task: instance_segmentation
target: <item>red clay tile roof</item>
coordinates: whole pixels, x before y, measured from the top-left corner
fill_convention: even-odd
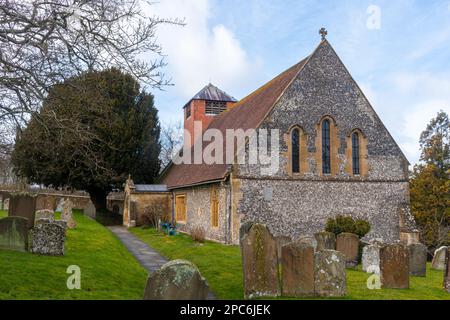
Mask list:
[[[238,102],[229,110],[215,117],[208,127],[218,129],[225,135],[226,129],[241,129],[245,130],[258,127],[272,108],[278,99],[300,71],[308,59],[308,57],[279,75],[249,95]],[[169,189],[209,182],[223,179],[226,175],[228,171],[228,164],[182,164],[178,165],[172,164],[166,168],[161,177],[160,182],[167,185]]]

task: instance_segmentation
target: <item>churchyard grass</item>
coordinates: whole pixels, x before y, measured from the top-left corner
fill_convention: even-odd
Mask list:
[[[219,299],[243,299],[242,267],[239,246],[222,245],[218,243],[206,241],[202,244],[196,243],[187,235],[181,234],[170,237],[154,229],[147,229],[138,227],[130,229],[135,235],[148,244],[168,259],[186,259],[194,263],[208,282],[212,290]],[[372,275],[362,272],[360,264],[356,270],[347,269],[347,296],[339,299],[362,300],[372,300],[376,299],[387,300],[400,300],[445,299],[450,300],[450,295],[443,290],[443,271],[432,270],[427,264],[427,277],[410,277],[410,289],[402,290],[387,289],[377,290],[369,290],[366,284],[368,278]]]
[[[134,258],[112,233],[102,225],[84,216],[78,211],[74,210],[74,215],[78,224],[76,229],[68,230],[67,238],[65,244],[65,255],[61,257],[40,256],[29,253],[0,250],[0,300],[5,299],[142,299],[147,276],[147,272],[138,263]],[[66,285],[67,279],[70,275],[65,272],[70,265],[78,265],[81,269],[81,290],[69,290]],[[0,211],[0,217],[8,216],[5,211]]]

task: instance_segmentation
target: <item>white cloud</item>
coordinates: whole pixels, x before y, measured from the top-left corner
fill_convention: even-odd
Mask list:
[[[209,0],[164,0],[154,4],[147,10],[152,14],[164,17],[176,17],[185,19],[186,26],[180,27],[165,25],[160,27],[158,31],[158,38],[167,57],[168,66],[165,73],[171,78],[176,87],[168,89],[174,94],[186,100],[192,96],[210,81],[214,84],[233,95],[241,86],[255,78],[255,74],[261,69],[261,61],[256,58],[250,58],[237,39],[234,33],[221,24],[210,26],[211,16]]]

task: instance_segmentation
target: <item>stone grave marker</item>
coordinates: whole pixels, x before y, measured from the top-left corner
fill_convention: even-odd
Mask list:
[[[409,251],[407,247],[400,243],[395,243],[381,247],[380,252],[380,264],[381,282],[382,288],[395,289],[405,289],[409,288]]]
[[[321,297],[342,297],[346,295],[346,281],[345,258],[341,252],[334,250],[323,249],[325,250],[320,250],[315,253],[314,273],[315,283],[315,294]]]
[[[89,201],[89,202],[85,209],[84,210],[84,215],[85,215],[95,220],[96,216],[96,208],[92,201]]]
[[[334,250],[336,249],[336,237],[334,233],[328,232],[319,232],[314,235],[317,242],[317,250],[321,250],[325,249]]]
[[[364,247],[362,251],[362,270],[365,272],[370,273],[374,273],[379,274],[380,272],[380,251],[381,245],[377,243],[372,243],[365,246]]]
[[[276,236],[275,239],[277,246],[277,253],[278,261],[281,261],[282,249],[282,248],[284,245],[289,243],[293,241],[292,240],[290,237],[284,236]]]
[[[274,297],[280,295],[280,286],[278,274],[278,264],[277,245],[274,238],[266,226],[259,224],[252,224],[246,234],[242,234],[241,248],[244,282],[244,296],[246,299],[260,297]]]
[[[296,241],[285,245],[282,248],[281,267],[282,265],[282,296],[296,297],[314,296],[314,247],[308,244],[308,243]]]
[[[185,260],[174,260],[165,264],[158,270],[154,272],[149,276],[145,290],[144,296],[144,300],[206,300],[209,291],[209,287],[207,283],[196,266],[190,262]]]
[[[26,218],[20,217],[7,217],[0,219],[0,249],[8,250],[21,251],[27,251],[28,247],[28,222]]]
[[[346,268],[354,268],[358,265],[359,243],[359,239],[358,235],[350,233],[342,233],[337,236],[336,246],[336,250],[344,254],[346,261]]]
[[[28,222],[28,228],[30,229],[34,226],[35,218],[36,206],[36,202],[37,196],[29,193],[23,192],[25,193],[12,193],[10,198],[8,216],[17,216],[26,218]]]
[[[36,211],[35,216],[35,225],[36,223],[36,222],[43,219],[49,221],[49,222],[53,222],[55,219],[53,210],[45,209],[44,210],[40,210]]]
[[[31,252],[36,254],[45,255],[57,256],[64,255],[65,230],[60,224],[48,222],[40,222],[30,231],[31,237]]]
[[[410,270],[410,275],[420,277],[426,277],[427,252],[427,248],[424,244],[418,243],[413,243],[408,245],[410,262],[409,266]]]
[[[68,222],[67,223],[67,227],[70,229],[72,229],[76,227],[76,221],[73,216],[72,209],[73,211],[74,206],[71,200],[70,199],[66,199],[64,202],[62,209],[61,220]]]
[[[437,270],[444,270],[445,268],[445,260],[447,248],[446,246],[443,246],[435,250],[434,255],[432,261],[431,268]]]

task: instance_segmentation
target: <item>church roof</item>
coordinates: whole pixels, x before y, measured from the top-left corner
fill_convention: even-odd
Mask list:
[[[280,74],[276,77],[238,102],[230,109],[215,117],[208,127],[208,129],[218,129],[225,135],[226,129],[241,129],[245,130],[258,127],[275,104],[306,63],[309,56]],[[182,164],[176,165],[171,163],[163,172],[161,176],[161,181],[170,189],[222,180],[228,172],[228,165],[224,160],[224,164]]]
[[[188,103],[193,100],[203,100],[218,101],[231,102],[235,102],[238,100],[233,97],[217,87],[210,83],[207,85],[202,89],[193,97],[192,97]]]

